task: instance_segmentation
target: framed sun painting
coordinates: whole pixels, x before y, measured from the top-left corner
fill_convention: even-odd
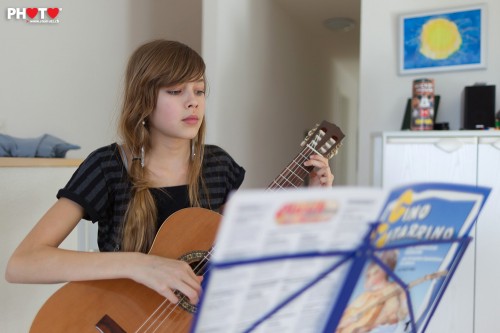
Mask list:
[[[485,25],[486,17],[484,4],[477,6],[407,15],[400,15],[399,20],[400,28],[399,67],[399,73],[404,74],[485,68],[486,36]]]

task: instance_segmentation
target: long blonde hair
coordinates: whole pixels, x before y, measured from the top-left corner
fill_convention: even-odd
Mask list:
[[[119,122],[119,133],[125,146],[129,148],[134,158],[128,171],[132,186],[131,197],[125,214],[122,232],[122,239],[121,250],[147,252],[150,248],[156,234],[157,222],[157,211],[154,199],[149,190],[150,185],[147,179],[147,170],[141,166],[140,154],[147,154],[151,147],[148,126],[148,119],[156,106],[159,89],[183,83],[201,79],[205,80],[205,63],[198,53],[180,42],[163,40],[154,40],[143,45],[136,49],[129,60],[126,72],[123,107]],[[203,194],[209,197],[201,173],[205,132],[205,120],[203,119],[199,132],[193,143],[192,158],[189,162],[188,191],[191,206],[200,206],[199,188],[204,188]]]

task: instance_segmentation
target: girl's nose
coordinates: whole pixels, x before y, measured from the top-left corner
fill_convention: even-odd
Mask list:
[[[196,98],[196,96],[194,92],[189,92],[188,91],[187,96],[186,108],[190,109],[191,108],[197,108],[198,106],[198,102]]]

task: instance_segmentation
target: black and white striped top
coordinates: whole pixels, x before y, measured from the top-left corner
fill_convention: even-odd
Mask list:
[[[84,209],[84,219],[98,223],[98,244],[101,251],[117,251],[120,247],[120,233],[125,213],[130,197],[131,183],[121,157],[118,144],[113,144],[100,148],[91,153],[79,167],[64,188],[57,193],[57,198],[65,197],[81,205]],[[205,145],[203,165],[203,176],[209,192],[209,201],[203,194],[200,188],[201,207],[217,210],[225,203],[230,192],[239,188],[244,178],[245,170],[235,162],[229,154],[220,147],[213,145]],[[168,187],[158,189],[150,189],[157,204],[158,212],[158,227],[171,214],[179,209],[189,207],[187,185],[182,186]]]

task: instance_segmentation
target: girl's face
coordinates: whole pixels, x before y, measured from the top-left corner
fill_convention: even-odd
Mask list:
[[[149,124],[151,135],[158,137],[189,140],[195,138],[202,123],[205,111],[205,85],[203,80],[188,82],[169,87],[160,88],[156,106],[150,118]]]

